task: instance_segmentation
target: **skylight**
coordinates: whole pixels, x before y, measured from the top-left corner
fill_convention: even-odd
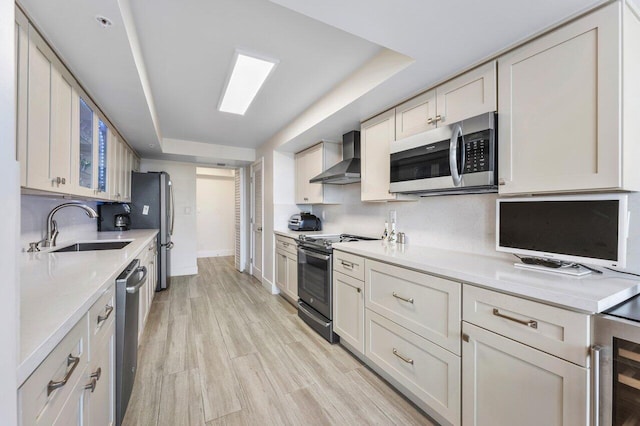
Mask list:
[[[227,112],[235,114],[244,115],[267,78],[275,67],[276,61],[267,60],[246,55],[242,53],[236,53],[234,67],[225,89],[222,99],[219,106],[219,110],[223,112]]]

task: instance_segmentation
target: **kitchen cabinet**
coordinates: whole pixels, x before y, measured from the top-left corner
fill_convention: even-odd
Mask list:
[[[22,164],[26,170],[26,186],[30,188],[55,192],[68,192],[71,185],[71,160],[70,156],[72,121],[72,96],[73,91],[70,74],[66,73],[49,47],[30,23],[27,31],[29,36],[26,105],[27,120],[26,125],[27,131],[26,138],[19,133],[19,142],[26,143],[26,150],[23,146],[18,150],[26,153],[26,158]],[[18,120],[25,120],[21,116]]]
[[[588,411],[590,398],[588,356],[592,332],[590,316],[465,284],[463,288],[462,398],[463,402],[463,425],[508,424],[583,425],[588,424]],[[528,384],[526,393],[521,391],[523,384]]]
[[[19,8],[15,8],[15,48],[16,84],[16,159],[20,164],[20,184],[23,188],[27,186],[27,136],[28,74],[29,34],[29,21]]]
[[[16,7],[15,35],[16,39],[16,156],[20,164],[20,183],[25,192],[55,193],[106,200],[130,201],[130,171],[139,160],[120,138],[123,148],[121,157],[114,156],[111,138],[115,132],[97,107],[84,92],[73,76],[21,11]],[[123,171],[123,176],[116,178],[116,169]],[[121,186],[113,188],[114,183]],[[116,197],[118,193],[122,194],[120,198]]]
[[[635,163],[640,156],[640,146],[636,143],[640,132],[640,124],[637,118],[640,114],[640,86],[637,77],[640,72],[640,22],[626,2],[614,2],[516,49],[499,58],[499,156],[499,193],[504,194],[614,190],[640,190],[640,170]]]
[[[385,263],[367,259],[365,263],[365,280],[366,284],[365,301],[365,306],[369,309],[448,350],[455,354],[460,356],[460,333],[462,286],[458,283],[431,275],[418,272]]]
[[[340,342],[349,344],[357,353],[364,355],[365,349],[364,286],[364,282],[334,270],[333,279],[333,316],[334,332],[340,336]]]
[[[341,149],[341,145],[331,142],[321,142],[305,150],[295,154],[295,200],[296,204],[333,204],[341,202],[341,194],[339,185],[335,185],[318,183],[311,183],[308,181],[340,161],[342,153]]]
[[[462,420],[464,425],[543,425],[589,425],[588,409],[589,405],[589,375],[587,369],[571,363],[474,325],[464,322],[463,327],[464,334],[462,376]]]
[[[115,286],[111,286],[99,299],[89,311],[89,322],[90,326],[89,345],[90,351],[88,376],[86,380],[86,395],[85,408],[90,425],[113,425],[115,412],[115,293]]]
[[[115,409],[114,403],[115,375],[114,363],[115,349],[115,320],[114,301],[115,289],[113,285],[104,291],[98,300],[53,350],[18,390],[21,422],[21,426],[36,425],[106,425],[113,424]],[[53,382],[58,382],[56,386],[52,386]]]
[[[395,139],[400,140],[440,126],[460,121],[480,114],[497,110],[496,71],[496,62],[492,61],[454,78],[400,105],[395,108]]]
[[[460,425],[460,374],[461,357],[460,338],[462,287],[459,283],[371,259],[364,259],[365,355],[375,370],[395,385],[399,385],[412,400],[441,423]]]
[[[156,269],[157,261],[157,252],[156,239],[150,242],[140,255],[140,265],[146,267],[147,271],[147,277],[145,282],[139,290],[139,304],[138,335],[138,342],[140,342],[142,337],[154,295],[157,282],[156,279],[157,273]]]
[[[392,109],[361,123],[361,201],[390,201],[415,200],[418,198],[405,194],[391,193],[389,189],[390,179],[390,145],[395,139],[396,111]]]
[[[296,304],[298,299],[298,278],[297,255],[297,246],[294,239],[276,235],[276,285],[291,303]]]

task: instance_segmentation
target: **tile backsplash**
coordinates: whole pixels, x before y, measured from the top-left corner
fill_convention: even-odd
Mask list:
[[[21,195],[21,246],[24,250],[29,247],[29,242],[38,241],[45,237],[46,221],[48,213],[55,207],[63,203],[75,201],[61,198],[26,195]],[[95,232],[97,229],[96,219],[90,219],[83,210],[76,208],[67,208],[56,213],[55,218],[57,222],[59,230],[58,243],[79,238],[88,232]],[[96,209],[97,203],[94,201],[77,201]]]

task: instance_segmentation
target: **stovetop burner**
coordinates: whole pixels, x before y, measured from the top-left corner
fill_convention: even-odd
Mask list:
[[[313,248],[329,252],[332,251],[332,244],[340,242],[348,242],[368,240],[374,240],[377,238],[366,237],[349,234],[342,234],[338,235],[332,235],[314,236],[300,235],[298,239],[299,246]]]

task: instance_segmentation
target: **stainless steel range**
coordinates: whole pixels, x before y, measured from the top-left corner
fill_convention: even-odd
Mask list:
[[[348,242],[366,240],[373,240],[374,238],[364,237],[347,234],[335,235],[311,236],[301,235],[298,240],[298,313],[300,318],[327,340],[332,343],[339,341],[339,337],[333,333],[332,273],[333,269],[332,258],[332,244],[338,242]]]

